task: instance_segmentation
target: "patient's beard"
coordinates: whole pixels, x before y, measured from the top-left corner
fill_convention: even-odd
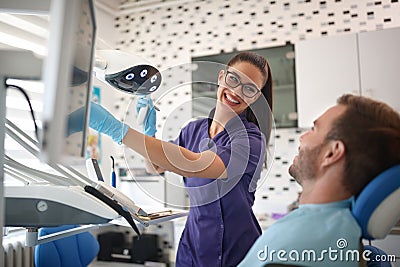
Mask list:
[[[318,167],[318,162],[319,162],[318,158],[324,144],[320,144],[320,145],[314,148],[310,149],[306,149],[299,151],[297,158],[289,168],[289,173],[301,186],[305,180],[312,180],[316,178]]]

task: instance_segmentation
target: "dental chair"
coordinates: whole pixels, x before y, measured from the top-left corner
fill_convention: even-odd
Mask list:
[[[366,186],[356,199],[353,207],[352,212],[360,226],[362,231],[362,238],[371,241],[375,239],[384,239],[389,233],[393,227],[400,219],[400,165],[395,165],[380,174]],[[387,261],[375,261],[372,259],[382,259],[382,255],[387,255],[384,251],[376,247],[368,245],[363,248],[372,252],[368,256],[371,260],[367,262],[367,267],[390,267],[391,263]]]
[[[35,267],[82,267],[87,266],[92,262],[99,252],[99,244],[96,238],[90,232],[85,232],[45,243],[35,246],[34,259]],[[39,231],[39,236],[43,236],[70,229],[77,227],[79,225],[64,225],[64,226],[48,228],[41,228]]]

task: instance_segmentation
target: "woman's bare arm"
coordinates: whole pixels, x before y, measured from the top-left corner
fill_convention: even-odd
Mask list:
[[[144,158],[145,168],[146,168],[146,172],[150,174],[161,174],[165,172],[165,169],[162,168],[156,165],[151,162],[146,158]]]
[[[228,177],[227,176],[225,165],[220,157],[212,151],[208,150],[200,153],[196,153],[172,143],[163,141],[143,134],[135,130],[130,128],[124,138],[123,143],[147,159],[159,168],[173,172],[186,177],[214,178],[215,179]]]

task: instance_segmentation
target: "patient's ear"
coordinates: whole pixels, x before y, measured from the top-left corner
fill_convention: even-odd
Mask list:
[[[324,153],[322,161],[322,166],[325,167],[333,164],[336,163],[341,160],[344,159],[345,153],[345,148],[344,143],[340,140],[331,140],[333,141],[329,141],[324,151]]]

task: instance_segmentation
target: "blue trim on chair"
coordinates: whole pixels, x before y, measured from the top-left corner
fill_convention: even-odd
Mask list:
[[[368,232],[368,223],[372,214],[376,209],[388,196],[399,188],[400,188],[400,165],[396,165],[388,169],[380,174],[375,178],[367,185],[356,199],[352,210],[353,214],[361,227],[362,231],[362,237],[370,240],[375,239]]]
[[[34,255],[35,267],[81,267],[89,265],[97,255],[99,251],[99,244],[96,238],[88,232],[84,232],[79,234],[78,234],[56,240],[38,245],[35,248]],[[74,228],[79,225],[65,225],[60,227],[42,228],[39,231],[39,236],[42,236]]]
[[[386,259],[388,259],[388,255],[383,250],[373,246],[367,245],[365,247],[364,245],[364,250],[367,250],[371,252],[371,254],[367,257],[369,257],[369,261],[366,262],[366,266],[369,267],[392,267],[391,263]],[[381,260],[384,259],[386,260]]]

